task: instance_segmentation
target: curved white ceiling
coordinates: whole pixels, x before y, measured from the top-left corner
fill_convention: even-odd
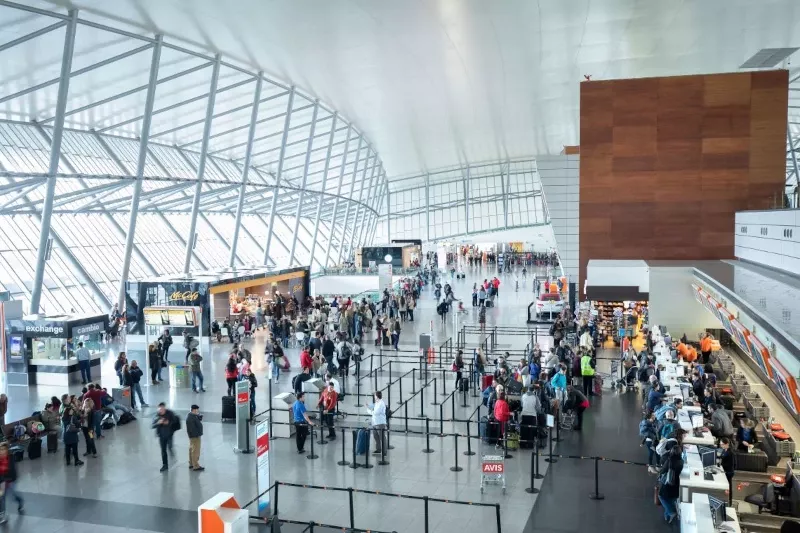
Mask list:
[[[292,83],[327,102],[363,130],[382,156],[388,174],[395,177],[462,163],[560,152],[563,145],[578,144],[578,85],[585,73],[599,79],[732,71],[761,48],[798,46],[800,10],[797,0],[568,0],[38,0],[28,3],[47,8],[73,6],[81,9],[80,17],[141,33],[163,32],[167,37],[223,54]]]

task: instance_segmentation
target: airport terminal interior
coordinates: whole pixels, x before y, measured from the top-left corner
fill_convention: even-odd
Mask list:
[[[281,1],[237,0],[0,0],[0,531],[54,533],[94,530],[112,533],[360,533],[561,533],[651,531],[766,533],[800,532],[800,281],[800,7],[790,0],[686,0],[679,2],[620,0],[384,0]]]

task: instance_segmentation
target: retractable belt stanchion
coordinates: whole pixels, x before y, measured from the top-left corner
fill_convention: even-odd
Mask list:
[[[312,460],[318,459],[319,456],[314,453],[314,426],[309,426],[310,436],[311,450],[309,455],[307,455],[307,459]]]
[[[526,493],[531,494],[537,494],[541,491],[535,487],[535,480],[538,473],[538,446],[536,440],[536,436],[534,433],[533,451],[531,457],[530,483],[530,487],[525,489]]]
[[[366,430],[368,431],[367,438],[367,445],[365,457],[365,464],[359,466],[362,468],[371,469],[374,465],[369,464],[369,459],[371,451],[370,448],[370,438],[369,431],[371,430]]]
[[[348,466],[352,469],[356,469],[360,466],[357,462],[357,430],[353,430],[352,433],[353,438],[352,441],[352,463]]]
[[[337,464],[340,466],[347,466],[351,464],[350,462],[346,460],[345,451],[345,440],[346,432],[345,434],[346,429],[342,428],[342,459]]]
[[[431,405],[439,405],[436,398],[437,394],[437,378],[433,378],[434,387],[433,402],[432,400]]]
[[[398,405],[402,405],[404,403],[403,400],[403,394],[402,383],[403,375],[402,375],[398,378],[399,390],[399,396],[400,398],[397,403]]]
[[[446,378],[446,370],[443,369],[441,370],[442,374],[442,384],[443,382],[441,395],[445,396],[447,395],[446,388],[447,379]]]
[[[420,396],[420,418],[424,418],[425,417],[424,410],[425,403],[424,396],[425,384],[422,384],[419,390]]]
[[[458,433],[453,433],[454,441],[454,457],[455,465],[449,469],[454,472],[459,472],[464,469],[458,465]]]
[[[319,411],[320,430],[324,429],[323,428],[324,421],[323,406],[320,404]],[[319,431],[319,439],[317,444],[324,445],[328,443],[328,441],[324,439],[324,431]],[[313,447],[312,449],[312,455],[313,453]]]
[[[374,380],[373,382],[374,384],[374,388],[373,390],[377,391],[378,389],[378,369],[377,369],[373,372],[373,376]]]
[[[348,488],[349,510],[350,530],[355,529],[354,520],[354,500],[353,496],[354,492],[352,487]]]
[[[416,392],[416,368],[412,368],[412,397]]]
[[[464,378],[462,376],[462,379],[460,383],[460,387],[461,385],[463,389],[462,392],[462,398],[463,402],[462,407],[466,408],[468,407],[467,400],[467,388],[463,388],[463,382]],[[454,418],[455,418],[455,413],[453,414]]]
[[[359,375],[356,382],[357,386],[357,390],[356,394],[357,394],[355,407],[360,408],[364,406],[361,402],[361,376]]]
[[[390,464],[386,459],[386,449],[388,445],[385,438],[386,434],[385,428],[380,428],[381,448],[381,452],[380,459],[377,463],[378,465],[383,466]]]
[[[590,499],[599,501],[604,499],[604,495],[599,492],[599,457],[595,457],[594,460],[595,485],[595,492],[589,495]]]
[[[535,470],[534,479],[542,479],[545,477],[540,473],[539,462],[539,448],[538,425],[537,428],[537,432],[534,436],[534,441],[535,457],[534,455]]]
[[[426,433],[426,448],[421,451],[428,454],[435,452],[434,451],[430,446],[430,433],[429,428],[430,424],[430,420],[426,417],[425,419]]]
[[[425,533],[429,533],[429,503],[428,496],[424,496],[423,498],[424,504],[424,531]]]
[[[442,403],[440,404],[439,405],[439,415],[440,421],[439,419],[440,425],[440,437],[444,437],[444,419],[443,414],[444,404]]]
[[[471,435],[470,428],[471,424],[470,420],[467,420],[466,424],[467,430],[466,434],[467,436],[467,451],[463,451],[463,455],[468,456],[472,456],[476,454],[471,449]]]
[[[553,449],[552,442],[553,444],[552,433],[552,427],[550,427],[549,429],[548,427],[549,445],[549,457],[544,460],[547,462],[553,464],[558,462],[557,458],[553,458]]]
[[[392,413],[387,409],[387,419],[386,448],[390,450],[396,449],[395,448],[395,447],[391,445],[390,441],[391,437],[391,424],[390,420],[391,420]]]

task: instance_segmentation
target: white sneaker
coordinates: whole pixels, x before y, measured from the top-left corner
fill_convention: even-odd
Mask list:
[[[649,466],[648,469],[648,473],[653,475],[658,474],[659,470],[655,467],[653,466]]]

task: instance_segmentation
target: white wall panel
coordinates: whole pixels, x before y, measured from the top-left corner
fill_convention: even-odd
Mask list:
[[[800,210],[787,210],[753,211],[740,212],[736,214],[734,231],[735,235],[735,253],[738,258],[796,274],[800,274],[800,219]]]
[[[560,155],[558,156],[546,156],[537,158],[537,165],[542,185],[546,205],[552,226],[559,254],[565,273],[573,279],[577,281],[578,271],[579,195],[579,155]]]

